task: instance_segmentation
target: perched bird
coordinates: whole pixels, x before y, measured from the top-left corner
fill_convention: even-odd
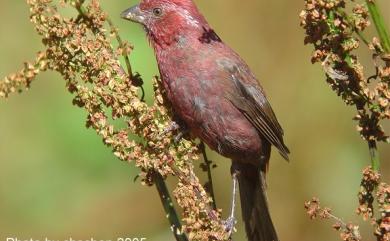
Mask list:
[[[265,191],[265,175],[270,158],[271,146],[275,146],[284,158],[288,159],[289,151],[283,140],[283,131],[268,101],[262,88],[248,66],[240,56],[224,43],[208,23],[192,0],[142,0],[140,4],[132,7],[122,13],[123,18],[143,25],[151,44],[154,48],[164,88],[177,116],[183,121],[192,133],[203,141],[213,150],[226,157],[232,159],[232,173],[235,182],[238,178],[243,218],[247,235],[249,241],[279,241],[269,213]],[[234,222],[232,216],[230,221]]]

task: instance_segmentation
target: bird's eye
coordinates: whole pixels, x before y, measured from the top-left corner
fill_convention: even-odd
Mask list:
[[[162,10],[161,8],[154,8],[153,10],[153,14],[156,16],[161,16],[163,11]]]

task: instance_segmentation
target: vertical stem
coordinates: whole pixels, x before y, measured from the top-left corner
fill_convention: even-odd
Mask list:
[[[366,0],[367,6],[369,10],[370,14],[375,26],[379,36],[381,44],[385,53],[390,53],[390,40],[388,30],[383,17],[380,12],[379,7],[375,0]],[[370,155],[371,159],[371,165],[373,170],[378,172],[380,168],[380,161],[377,149],[376,141],[374,140],[369,140],[368,142]]]
[[[137,73],[134,74],[132,70],[132,66],[131,66],[129,57],[126,53],[122,53],[122,56],[125,60],[126,65],[129,77],[130,77],[130,81],[135,85],[140,88],[142,93],[141,97],[141,101],[144,101],[145,95],[145,91],[143,86],[143,82],[139,74]],[[124,47],[124,43],[117,29],[112,21],[108,16],[106,19],[106,20],[115,36],[118,43],[120,47]]]
[[[212,206],[214,210],[217,210],[216,200],[215,197],[213,185],[212,175],[211,170],[211,166],[210,166],[212,162],[208,159],[205,146],[203,142],[201,142],[199,146],[201,150],[207,170],[208,177],[209,187],[210,196],[212,197],[212,202],[213,200]]]
[[[370,155],[371,161],[371,165],[373,170],[377,172],[379,172],[380,166],[380,161],[377,149],[376,141],[374,140],[372,140],[368,142]]]
[[[390,53],[390,40],[387,27],[383,18],[379,10],[378,4],[373,0],[366,0],[367,5],[372,19],[376,28],[383,48],[386,53]]]
[[[171,227],[171,229],[176,239],[176,241],[188,241],[187,237],[182,231],[182,227],[177,213],[173,205],[173,203],[166,185],[164,180],[161,175],[157,172],[155,172],[154,177],[154,181],[161,200],[168,220],[169,220]]]
[[[106,17],[106,21],[107,21],[110,27],[113,32],[120,47],[123,47],[124,45],[123,41],[119,34],[117,29],[110,18]],[[127,54],[123,53],[122,55],[125,60],[126,65],[128,72],[128,74],[132,80],[134,77],[134,76],[130,62],[130,60]]]

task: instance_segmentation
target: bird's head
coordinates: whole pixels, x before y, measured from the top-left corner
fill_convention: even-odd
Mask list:
[[[121,15],[122,18],[138,23],[142,24],[145,28],[152,42],[168,44],[178,38],[179,34],[190,34],[208,27],[207,22],[201,14],[192,0],[142,0],[140,4],[132,7],[124,11]]]

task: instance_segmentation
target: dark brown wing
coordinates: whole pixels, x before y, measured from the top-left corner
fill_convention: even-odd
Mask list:
[[[228,99],[232,102],[234,106],[243,112],[246,117],[267,140],[278,149],[281,155],[287,160],[289,160],[288,155],[290,152],[286,145],[284,144],[283,137],[284,132],[276,118],[276,117],[269,103],[264,94],[260,89],[253,85],[244,83],[241,79],[242,77],[238,71],[231,75],[232,80],[234,83],[237,92],[227,94]]]

